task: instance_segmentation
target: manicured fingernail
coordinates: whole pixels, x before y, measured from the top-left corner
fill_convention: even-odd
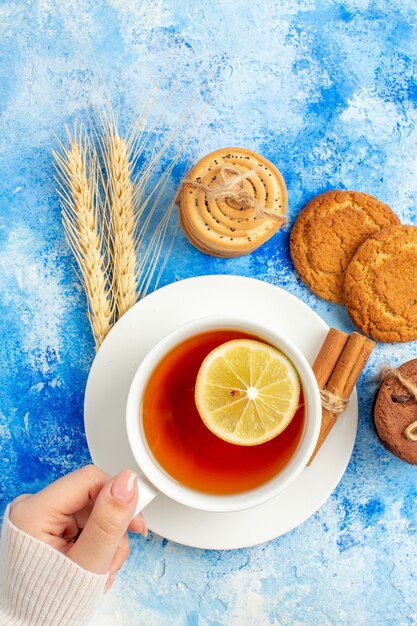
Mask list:
[[[149,536],[148,535],[148,530],[146,522],[142,514],[143,513],[139,513],[137,517],[141,522],[142,523],[142,527],[141,534],[145,537]]]
[[[113,572],[115,573],[110,574],[106,582],[105,588],[104,589],[104,593],[105,593],[110,589],[113,584],[117,574],[117,572]]]
[[[137,483],[138,479],[137,475],[129,470],[126,470],[122,472],[115,478],[111,487],[111,493],[115,499],[124,504],[129,504],[133,499],[137,491]]]

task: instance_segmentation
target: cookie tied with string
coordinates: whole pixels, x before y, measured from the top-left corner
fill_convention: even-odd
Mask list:
[[[283,177],[277,168],[269,161],[257,153],[241,148],[226,148],[210,153],[196,164],[182,183],[182,188],[179,200],[179,215],[181,225],[189,241],[203,253],[219,257],[236,257],[250,253],[260,246],[273,236],[286,221],[287,191]]]
[[[381,442],[391,453],[410,464],[417,465],[417,358],[402,364],[399,368],[387,368],[382,372],[384,379],[379,389],[374,408],[374,423],[377,434]]]

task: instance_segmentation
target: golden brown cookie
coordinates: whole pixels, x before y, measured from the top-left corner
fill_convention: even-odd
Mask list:
[[[345,299],[348,312],[353,322],[366,334],[377,340],[385,342],[404,342],[417,339],[417,226],[394,226],[372,234],[358,249],[347,269],[345,280]]]
[[[413,427],[417,419],[417,399],[400,381],[396,376],[391,374],[386,377],[380,387],[376,400],[374,410],[374,421],[376,432],[383,445],[391,452],[402,460],[417,466],[417,441],[415,437]],[[398,368],[399,373],[407,380],[417,386],[417,358],[405,363]]]
[[[347,266],[358,248],[372,233],[390,225],[401,223],[389,206],[370,195],[359,192],[335,190],[318,195],[306,205],[299,215],[291,232],[290,243],[291,254],[295,267],[301,278],[316,294],[325,299],[338,303],[344,303],[344,277]]]
[[[286,221],[285,214],[287,206],[287,190],[281,174],[273,164],[257,153],[241,148],[225,148],[208,154],[194,166],[183,183],[178,205],[180,222],[183,229],[190,242],[201,251],[212,256],[227,257],[239,256],[252,252],[270,238]]]

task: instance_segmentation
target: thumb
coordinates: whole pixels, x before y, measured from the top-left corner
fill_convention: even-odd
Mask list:
[[[102,488],[96,500],[89,518],[79,537],[72,548],[66,555],[83,568],[96,573],[107,573],[113,557],[130,523],[135,510],[138,494],[137,484],[138,478],[136,474],[129,470],[124,470]]]

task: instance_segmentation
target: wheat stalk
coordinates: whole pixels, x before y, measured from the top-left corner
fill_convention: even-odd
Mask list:
[[[157,223],[151,222],[157,208],[157,202],[152,199],[160,187],[164,188],[172,169],[170,168],[161,174],[150,192],[145,193],[152,177],[168,145],[166,144],[155,155],[155,145],[152,146],[150,158],[143,159],[143,154],[151,135],[151,130],[144,131],[148,120],[149,112],[146,107],[125,139],[121,137],[113,111],[110,104],[107,109],[100,112],[99,116],[101,132],[97,133],[97,139],[100,147],[104,169],[101,179],[110,227],[110,259],[112,267],[112,286],[118,320],[134,304],[148,292],[159,263],[170,216],[174,203],[170,203],[167,209]],[[132,171],[136,165],[136,174]],[[139,167],[138,160],[142,161]]]
[[[105,168],[107,180],[104,184],[108,209],[111,239],[112,287],[118,319],[138,300],[137,286],[135,237],[136,215],[133,198],[134,194],[134,187],[132,181],[132,165],[130,147],[127,141],[119,135],[114,123],[108,125],[106,134],[102,143]]]
[[[75,126],[73,138],[68,132],[69,148],[60,143],[61,153],[53,151],[58,175],[59,192],[62,208],[62,219],[68,244],[77,261],[88,302],[88,314],[94,337],[97,350],[112,326],[114,307],[112,295],[108,285],[108,265],[103,248],[103,236],[98,225],[98,218],[100,199],[97,189],[97,157],[94,151],[91,156],[91,164],[88,173],[87,162],[90,151],[84,130]]]

